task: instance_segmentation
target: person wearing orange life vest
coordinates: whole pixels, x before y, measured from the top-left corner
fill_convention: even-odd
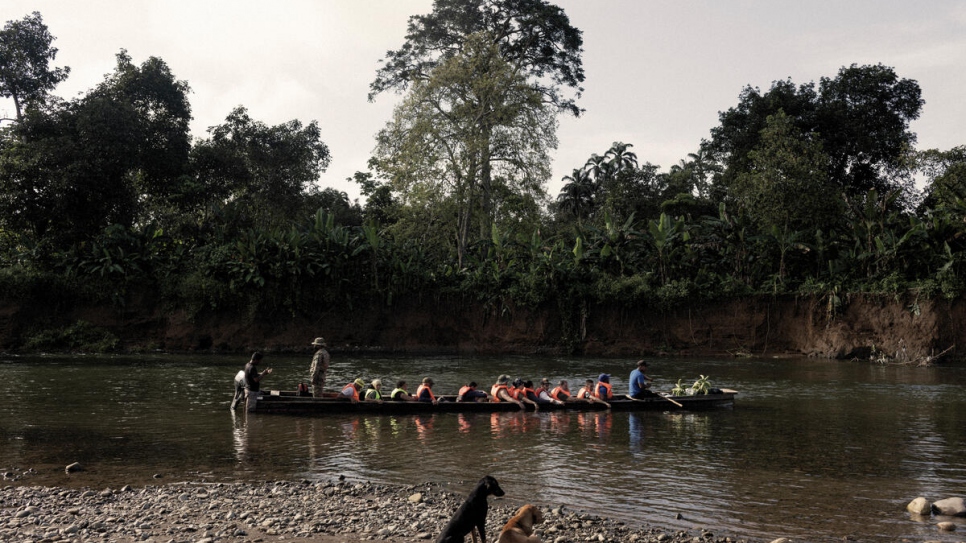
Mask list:
[[[424,377],[421,384],[417,389],[415,396],[417,401],[426,402],[430,402],[434,404],[438,402],[431,389],[434,382],[430,377]]]
[[[597,383],[594,389],[594,396],[599,399],[604,400],[608,400],[613,399],[612,389],[610,383],[610,374],[603,373],[599,375]]]
[[[355,403],[360,401],[360,392],[365,386],[365,381],[358,377],[355,381],[346,385],[341,391],[341,395],[346,397]]]
[[[543,404],[555,404],[560,405],[564,402],[552,397],[550,391],[550,382],[548,378],[543,378],[540,383],[540,386],[535,390],[536,402]]]
[[[499,376],[496,383],[491,388],[490,396],[492,402],[504,402],[515,403],[522,409],[525,407],[523,403],[516,399],[510,394],[508,386],[509,376],[504,374]]]
[[[532,386],[534,385],[529,381],[525,383],[523,380],[518,378],[513,381],[513,388],[509,391],[513,397],[522,403],[532,405],[535,411],[539,409]]]
[[[591,379],[586,379],[584,386],[579,389],[576,395],[576,399],[582,400],[586,400],[591,401],[594,397],[594,381]]]
[[[587,379],[584,386],[579,389],[576,395],[576,399],[584,401],[602,403],[610,409],[610,404],[595,396],[594,391],[595,386],[593,379]]]
[[[568,381],[564,380],[560,380],[555,388],[551,390],[549,394],[552,399],[564,402],[568,401],[572,399],[572,395],[570,391]]]
[[[470,383],[460,388],[456,401],[461,402],[479,402],[488,400],[488,396],[485,392],[477,390],[478,385],[475,381],[471,381]]]

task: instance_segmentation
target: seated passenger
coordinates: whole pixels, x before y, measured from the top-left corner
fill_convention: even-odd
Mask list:
[[[610,383],[610,374],[603,373],[598,377],[598,381],[594,391],[594,396],[601,400],[608,400],[613,399],[612,389]]]
[[[397,382],[396,388],[393,389],[390,394],[390,400],[397,401],[415,401],[415,398],[408,393],[406,389],[407,384],[405,380],[401,380]]]
[[[382,400],[381,387],[381,380],[375,378],[371,383],[370,388],[367,389],[364,396],[365,400]]]
[[[513,381],[513,387],[510,391],[511,396],[523,403],[528,404],[533,406],[535,411],[538,410],[538,405],[535,399],[535,395],[533,390],[531,381],[524,382],[523,380],[518,378]]]
[[[492,402],[508,402],[517,404],[522,409],[524,408],[524,404],[512,396],[508,387],[509,378],[510,377],[504,374],[499,376],[497,381],[491,388],[490,396]]]
[[[540,383],[540,387],[536,389],[536,402],[543,404],[563,404],[564,401],[558,400],[551,395],[549,379],[543,378]]]
[[[415,396],[416,401],[438,403],[431,389],[434,383],[434,381],[429,377],[424,377],[421,384],[417,389]]]
[[[569,387],[568,381],[564,380],[560,380],[555,388],[550,392],[550,396],[554,399],[564,402],[571,400],[572,396]]]
[[[365,387],[365,383],[360,377],[354,381],[346,385],[341,392],[342,395],[350,399],[354,403],[360,401],[360,391]]]
[[[586,379],[584,386],[579,389],[576,395],[576,398],[582,400],[591,400],[595,397],[594,394],[594,381],[591,379]]]
[[[485,392],[477,390],[477,383],[473,381],[463,387],[459,390],[456,402],[457,401],[473,402],[488,401],[488,396]]]

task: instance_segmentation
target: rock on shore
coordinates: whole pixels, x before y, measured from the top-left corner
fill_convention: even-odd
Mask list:
[[[262,542],[287,541],[327,543],[434,541],[464,498],[435,484],[397,487],[367,483],[339,482],[280,481],[254,484],[190,483],[102,490],[19,486],[7,486],[0,491],[0,541],[109,541],[200,542],[241,541]],[[668,531],[647,526],[638,526],[538,503],[547,518],[534,532],[546,543],[596,542],[601,543],[745,543],[749,540],[723,536],[704,530]],[[495,542],[500,529],[522,503],[491,499],[487,528],[488,541]]]

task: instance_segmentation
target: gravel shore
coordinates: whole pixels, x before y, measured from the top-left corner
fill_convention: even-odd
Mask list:
[[[465,497],[433,484],[400,487],[343,481],[322,482],[278,481],[262,483],[185,483],[100,490],[28,486],[6,486],[0,493],[0,540],[24,542],[151,541],[160,543],[201,542],[269,542],[284,541],[330,543],[434,541]],[[545,512],[546,521],[534,531],[546,543],[594,542],[599,543],[749,543],[753,542],[703,530],[669,531],[647,525],[633,525],[547,504],[536,504]],[[522,504],[491,497],[486,540],[495,543],[501,527]]]

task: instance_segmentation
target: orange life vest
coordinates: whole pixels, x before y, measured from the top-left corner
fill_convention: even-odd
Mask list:
[[[350,383],[343,388],[342,392],[343,396],[347,390],[351,389],[351,393],[352,397],[355,401],[359,401],[360,397],[359,395],[359,391],[355,388],[354,383]]]
[[[583,387],[578,391],[577,398],[578,399],[587,399],[593,396],[592,392],[585,387]]]
[[[598,398],[605,399],[612,399],[613,397],[611,385],[608,383],[603,382],[599,382],[595,385],[594,392],[594,396]],[[607,391],[603,397],[599,394],[600,387],[604,387]]]
[[[502,401],[498,393],[501,389],[509,393],[508,387],[504,384],[495,384],[491,389],[491,400],[494,402],[498,402]]]
[[[517,396],[518,400],[521,396],[530,400],[534,402],[537,397],[537,395],[533,389],[528,387],[524,387],[526,388],[521,389]]]
[[[435,397],[432,392],[431,388],[427,384],[422,384],[418,387],[415,395],[417,400],[422,401],[421,397],[424,391],[428,391],[431,401],[436,401]]]
[[[472,388],[467,385],[462,387],[461,387],[458,392],[458,396],[462,396],[466,393],[470,391],[471,389]]]
[[[550,392],[550,396],[554,399],[561,401],[565,401],[571,397],[570,393],[566,391],[561,387],[557,386]]]

